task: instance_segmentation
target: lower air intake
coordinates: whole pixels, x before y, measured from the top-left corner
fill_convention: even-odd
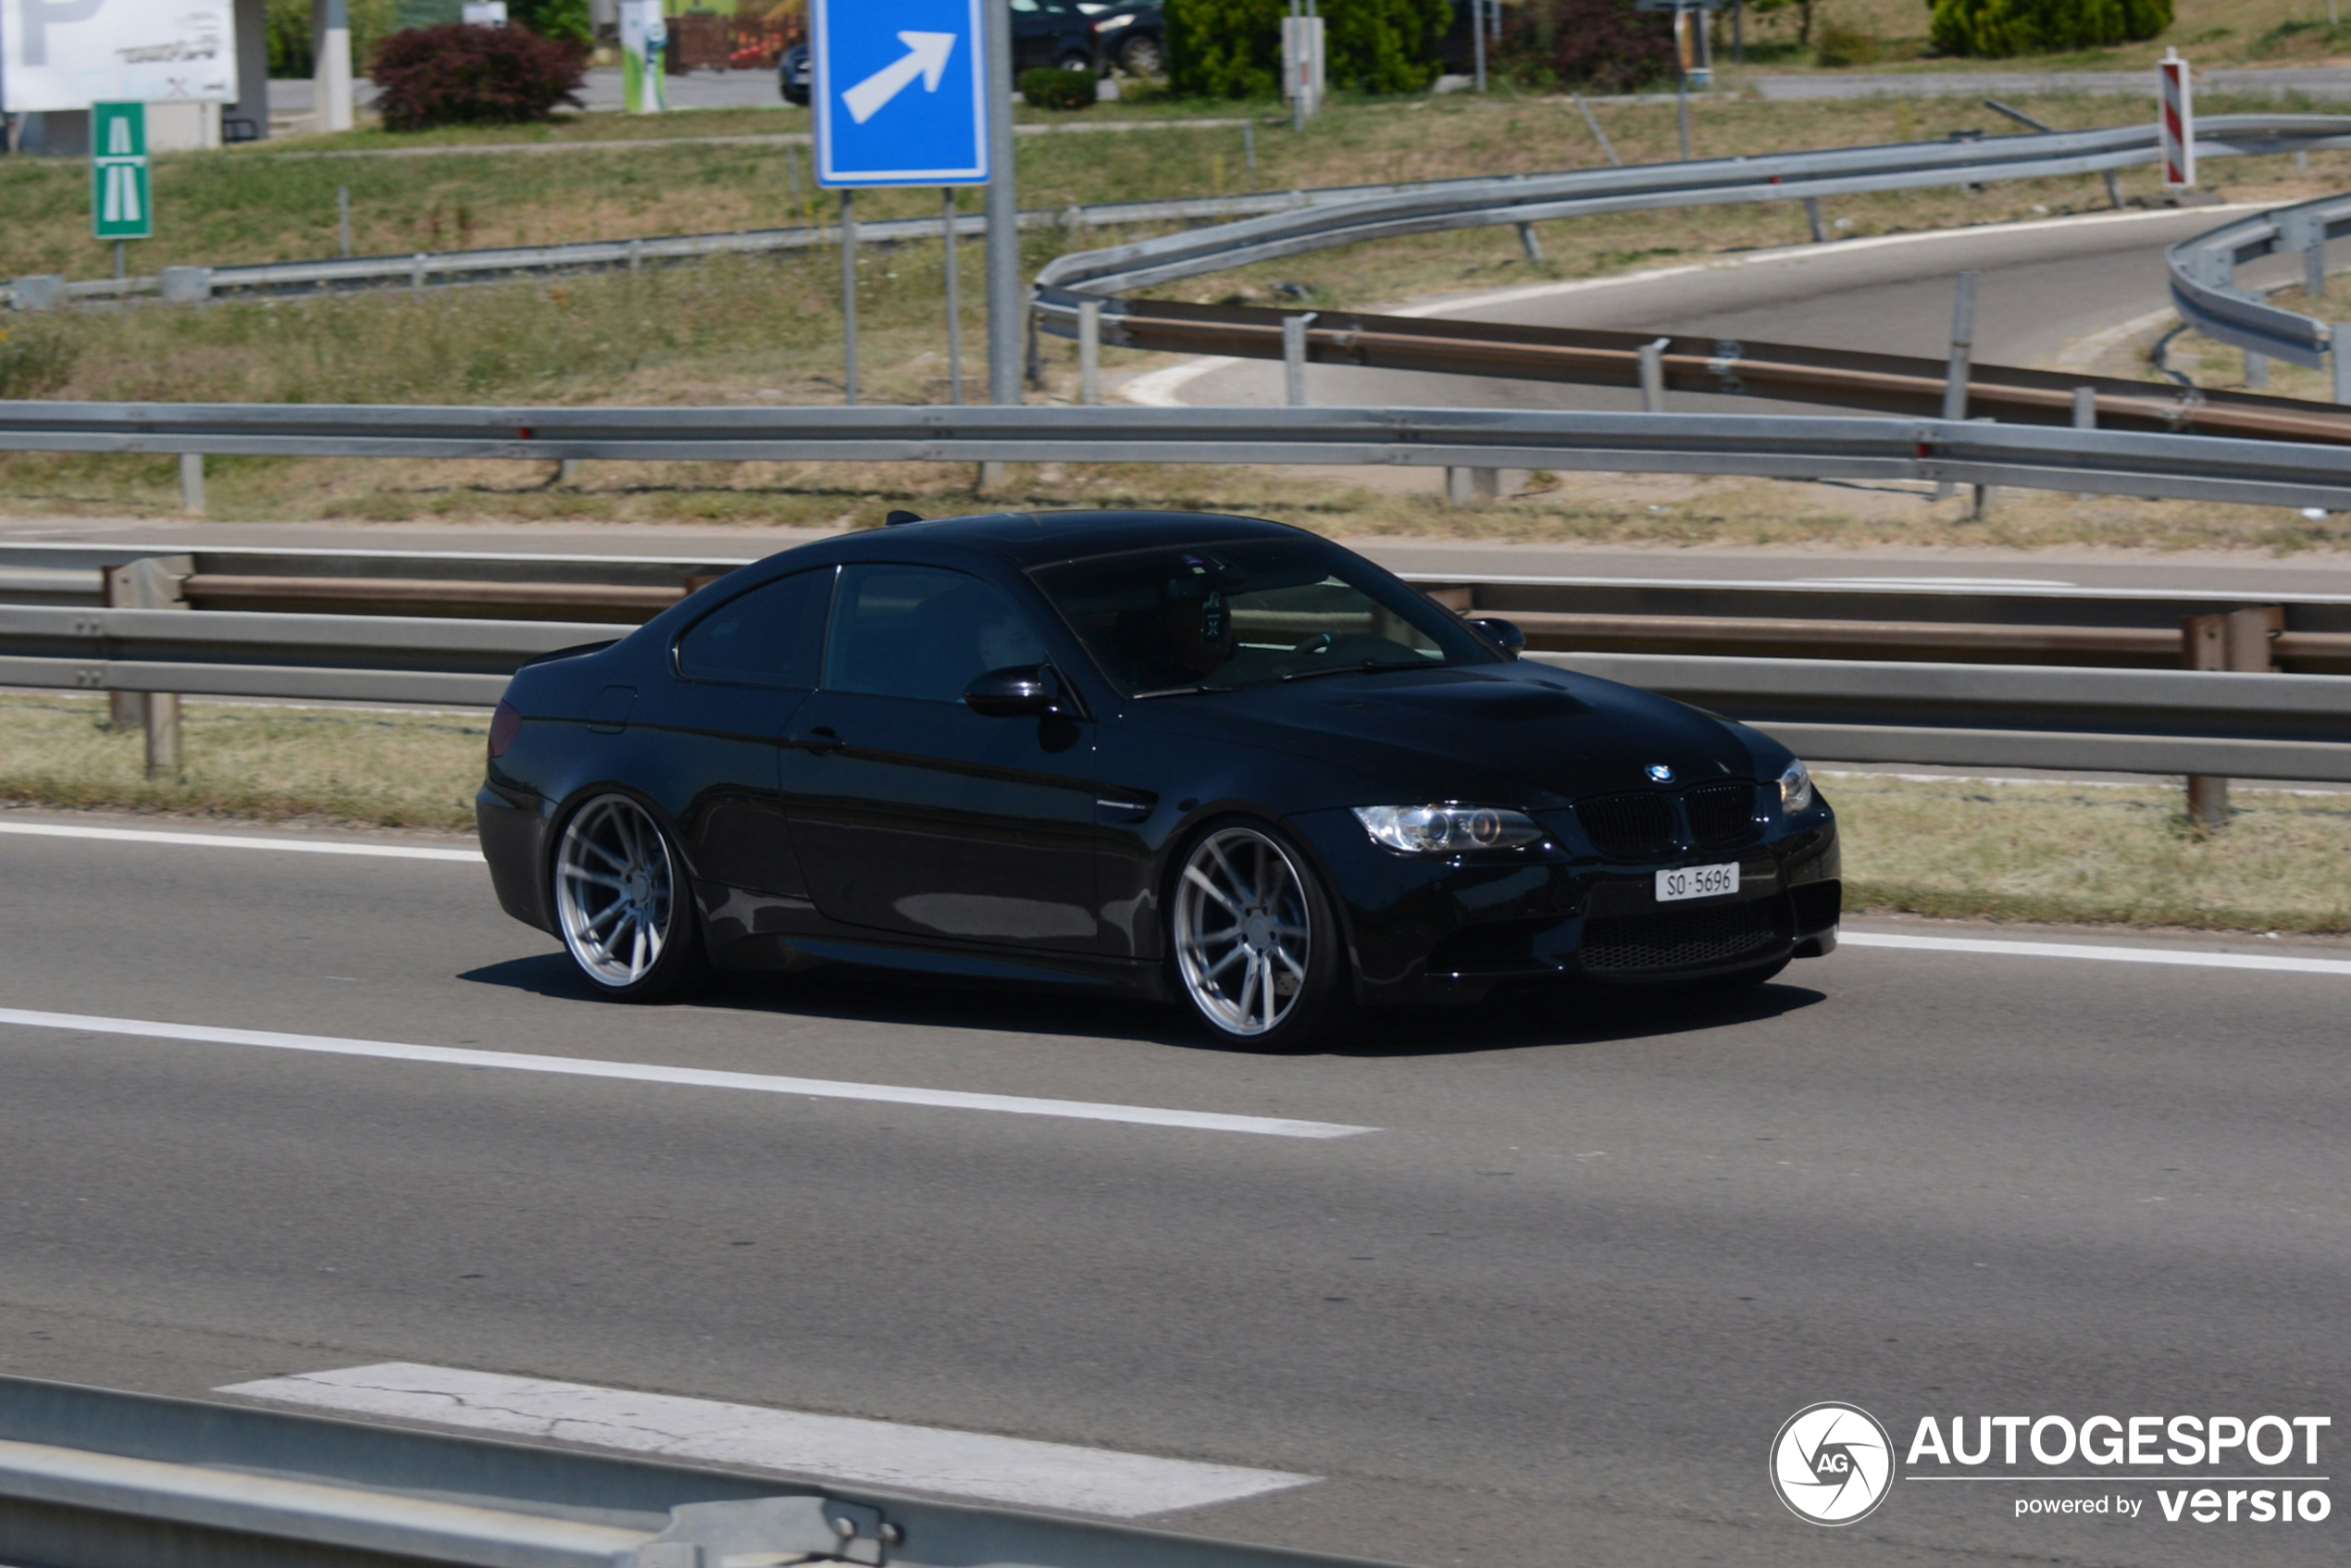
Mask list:
[[[1788,940],[1782,899],[1773,898],[1703,908],[1586,922],[1579,957],[1586,973],[1614,975],[1669,972],[1731,964],[1748,957],[1759,957]]]

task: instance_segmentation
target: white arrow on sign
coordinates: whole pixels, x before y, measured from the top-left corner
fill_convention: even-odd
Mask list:
[[[951,32],[902,31],[897,35],[910,53],[846,91],[840,95],[853,120],[862,126],[920,76],[927,91],[937,92],[958,35]]]

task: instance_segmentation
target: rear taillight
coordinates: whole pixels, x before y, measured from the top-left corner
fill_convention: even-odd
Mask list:
[[[518,734],[525,716],[509,702],[502,698],[495,707],[489,733],[488,749],[489,756],[494,759],[504,755]]]

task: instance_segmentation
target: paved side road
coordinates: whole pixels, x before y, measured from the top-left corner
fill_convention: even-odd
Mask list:
[[[1865,1526],[1826,1537],[1786,1512],[1765,1487],[1764,1451],[1783,1420],[1818,1400],[1853,1400],[1907,1437],[1923,1415],[2326,1414],[2351,1423],[2339,1327],[2351,1177],[2342,1024],[2351,977],[1853,946],[1728,1009],[1580,1002],[1378,1020],[1326,1056],[1262,1060],[1207,1052],[1159,1013],[1049,998],[809,978],[735,982],[696,1006],[625,1010],[584,999],[545,939],[504,920],[472,863],[0,835],[0,1368],[186,1395],[287,1376],[355,1401],[461,1370],[564,1382],[1077,1446],[1304,1479],[1151,1517],[1166,1526],[1423,1562],[1875,1563],[2312,1564],[2344,1560],[2345,1522],[2260,1527],[2014,1516],[2017,1495],[2087,1495],[2077,1484],[1905,1485]],[[1305,1138],[680,1083],[689,1069],[1301,1120],[1377,1130]],[[625,1080],[326,1052],[322,1039],[639,1064]],[[2278,954],[2278,944],[2124,943]]]

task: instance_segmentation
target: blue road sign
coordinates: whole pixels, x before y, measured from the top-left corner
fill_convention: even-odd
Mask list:
[[[827,187],[982,184],[989,180],[987,131],[988,79],[984,50],[982,0],[812,0],[813,106],[815,111],[817,178]]]

